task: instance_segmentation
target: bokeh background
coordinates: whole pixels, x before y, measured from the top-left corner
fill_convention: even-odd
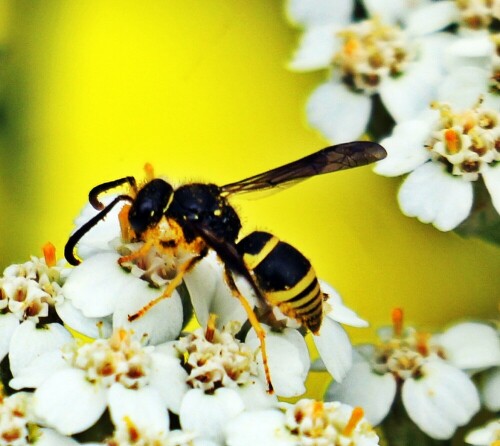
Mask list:
[[[304,104],[309,93],[325,74],[298,74],[287,71],[286,64],[299,36],[286,22],[281,1],[257,0],[170,0],[142,2],[123,0],[50,0],[1,0],[0,13],[0,267],[27,260],[31,254],[41,255],[41,246],[50,239],[61,253],[74,220],[93,185],[127,175],[141,176],[145,161],[176,184],[187,181],[232,182],[311,153],[329,144],[304,124]],[[311,259],[321,277],[337,287],[347,304],[372,323],[372,328],[349,331],[356,341],[372,340],[375,327],[388,323],[392,307],[403,307],[408,321],[433,330],[461,318],[498,318],[500,274],[500,250],[481,241],[439,231],[402,215],[395,199],[400,180],[378,177],[368,167],[311,179],[285,191],[256,200],[238,199],[233,201],[244,222],[244,234],[256,228],[270,231],[296,246]]]

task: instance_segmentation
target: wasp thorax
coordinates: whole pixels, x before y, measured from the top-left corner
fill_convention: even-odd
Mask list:
[[[431,141],[428,145],[433,159],[444,163],[452,175],[459,175],[470,181],[475,181],[484,170],[500,160],[500,115],[497,111],[486,109],[479,103],[472,108],[457,112],[453,110],[446,104],[436,103],[432,106],[440,111],[440,120],[437,129],[433,132]]]
[[[177,221],[182,226],[187,240],[191,241],[195,236],[189,224],[191,222],[210,231],[214,235],[219,238],[228,241],[234,241],[237,239],[241,225],[239,217],[235,211],[221,194],[220,188],[213,184],[206,184],[194,183],[182,186],[175,191],[175,195],[169,210],[169,215]]]
[[[414,57],[403,31],[397,27],[383,24],[380,20],[374,18],[357,23],[345,28],[338,33],[343,42],[341,50],[336,53],[332,61],[333,67],[339,69],[343,81],[351,88],[356,91],[362,91],[369,94],[375,93],[384,78],[390,76],[397,76],[403,73],[408,63]]]
[[[148,352],[148,347],[144,347],[137,341],[133,339],[130,334],[124,330],[118,330],[108,339],[99,339],[90,344],[85,344],[80,347],[71,345],[64,351],[63,355],[67,362],[74,367],[84,370],[88,381],[110,387],[113,383],[118,382],[128,388],[136,389],[148,384],[151,367],[151,358]]]
[[[160,178],[152,180],[146,184],[139,190],[138,194],[131,206],[128,216],[130,225],[137,235],[142,234],[147,229],[155,226],[163,216],[167,209],[173,193],[173,189],[171,185]]]
[[[217,388],[224,387],[233,388],[254,382],[257,378],[257,368],[254,352],[249,347],[235,339],[234,335],[240,328],[239,324],[233,323],[221,331],[211,327],[205,333],[201,329],[182,338],[176,343],[176,347],[186,358],[186,365],[189,375],[187,381],[191,387],[201,389],[207,393],[213,393]]]

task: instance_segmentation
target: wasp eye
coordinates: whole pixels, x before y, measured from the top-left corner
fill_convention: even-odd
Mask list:
[[[139,191],[135,200],[131,207],[129,215],[129,222],[132,228],[138,235],[144,232],[146,229],[155,225],[160,221],[166,210],[173,192],[173,187],[162,179],[155,179],[148,183]]]

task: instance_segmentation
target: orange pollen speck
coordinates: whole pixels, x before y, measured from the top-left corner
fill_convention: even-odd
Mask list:
[[[213,313],[210,313],[209,318],[207,323],[207,327],[205,333],[205,337],[208,342],[212,342],[213,340],[216,327],[215,323],[217,315]]]
[[[322,401],[316,401],[314,402],[313,411],[313,416],[316,418],[321,417],[323,414],[324,410],[324,406]]]
[[[449,153],[454,154],[458,152],[459,150],[459,143],[460,141],[458,136],[455,130],[451,129],[447,129],[444,134],[446,143],[446,146]]]
[[[342,432],[342,435],[346,436],[350,436],[353,432],[356,427],[363,417],[364,416],[364,412],[362,408],[360,407],[355,407],[352,412],[351,416],[348,422]]]
[[[128,416],[125,416],[123,420],[124,420],[125,424],[126,424],[129,435],[129,439],[133,442],[137,442],[137,441],[140,437],[139,433],[136,426]]]
[[[56,265],[56,258],[55,247],[52,243],[48,242],[42,247],[45,260],[47,266],[52,267]]]
[[[152,165],[153,164],[147,163],[144,165],[144,169],[146,176],[147,180],[149,181],[153,179],[154,179],[154,169]]]
[[[392,310],[392,319],[393,327],[395,335],[400,336],[402,336],[401,335],[403,331],[403,310],[400,308],[396,308]]]
[[[418,332],[416,335],[417,346],[417,350],[421,355],[426,356],[429,354],[428,341],[428,340],[430,336],[428,333]]]
[[[359,47],[359,43],[357,39],[353,38],[349,38],[345,43],[343,49],[344,53],[347,55],[351,56],[357,51]]]

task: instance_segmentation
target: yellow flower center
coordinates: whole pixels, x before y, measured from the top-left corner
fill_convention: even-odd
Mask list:
[[[500,160],[500,114],[496,111],[483,108],[479,102],[474,108],[456,112],[450,106],[436,102],[432,106],[440,112],[440,119],[438,127],[433,133],[431,141],[427,146],[431,152],[432,159],[444,163],[452,175],[459,175],[470,181],[476,181],[486,165],[493,165]]]
[[[380,20],[373,18],[352,25],[341,30],[338,34],[343,41],[342,49],[333,57],[333,66],[341,70],[343,81],[352,89],[370,94],[375,93],[382,79],[388,76],[396,76],[402,74],[408,62],[412,58],[409,49],[404,33],[397,27],[383,24]]]

